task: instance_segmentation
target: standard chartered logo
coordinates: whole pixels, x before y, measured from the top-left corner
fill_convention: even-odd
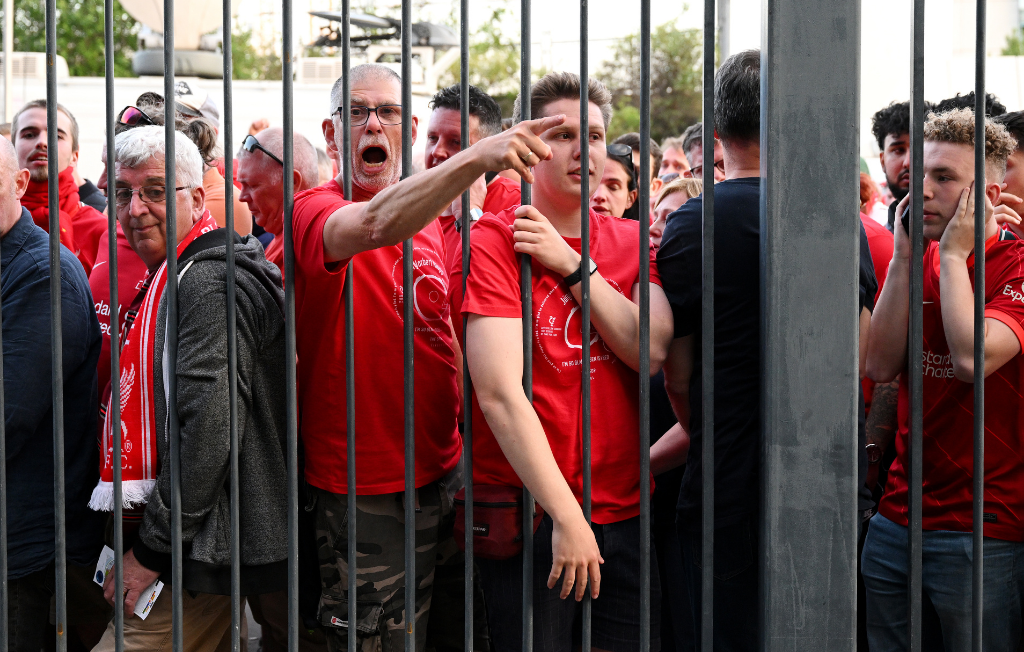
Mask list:
[[[953,378],[954,374],[951,362],[951,355],[939,355],[929,351],[923,351],[923,376],[927,377],[929,376],[937,378]]]

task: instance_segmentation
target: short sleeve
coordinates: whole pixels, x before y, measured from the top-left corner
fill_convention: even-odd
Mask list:
[[[467,279],[465,296],[462,303],[462,312],[494,317],[517,318],[522,316],[520,284],[519,258],[514,249],[510,223],[502,218],[509,213],[504,213],[498,217],[486,215],[477,222],[471,233],[471,267]],[[460,272],[462,265],[456,265]]]
[[[328,218],[338,209],[350,203],[344,199],[336,182],[332,181],[324,186],[315,188],[296,195],[293,214],[293,241],[296,265],[304,274],[342,274],[346,268],[347,260],[328,263],[324,261],[323,229]]]
[[[998,274],[993,274],[994,270],[990,260],[986,261],[986,274],[991,276],[991,281],[986,284],[991,289],[992,297],[986,304],[984,317],[994,319],[1003,323],[1013,331],[1024,352],[1024,242],[1014,240],[1006,254],[1006,263],[998,267]]]
[[[702,258],[701,223],[701,198],[695,198],[686,203],[668,217],[661,246],[657,253],[656,264],[659,279],[672,308],[675,326],[675,337],[683,337],[695,333],[700,323],[702,292],[701,262]],[[652,269],[652,282],[655,277]]]
[[[858,223],[860,228],[859,280],[859,311],[866,307],[871,313],[874,309],[875,299],[878,289],[878,284],[866,231],[862,223]]]

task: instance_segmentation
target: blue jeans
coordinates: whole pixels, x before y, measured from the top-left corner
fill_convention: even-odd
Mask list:
[[[908,593],[908,530],[878,514],[871,519],[862,555],[862,570],[866,591],[867,625],[869,645],[872,652],[902,651],[907,649]],[[925,530],[923,534],[923,551],[922,588],[937,612],[946,651],[970,650],[972,622],[972,533]],[[1024,544],[985,537],[984,544],[984,588],[983,649],[992,652],[1012,652],[1016,650],[1021,634],[1021,603],[1024,586]]]

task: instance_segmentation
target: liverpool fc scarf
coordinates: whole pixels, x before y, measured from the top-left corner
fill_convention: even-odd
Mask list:
[[[134,322],[125,326],[119,362],[120,370],[120,384],[116,389],[111,383],[111,392],[119,391],[121,420],[122,477],[123,507],[128,509],[145,504],[154,486],[159,467],[157,461],[156,422],[153,372],[158,308],[166,283],[166,260],[154,274],[148,276],[141,291],[143,297]],[[97,511],[114,511],[113,486],[113,422],[108,395],[103,428],[102,443],[101,478],[92,495],[89,507]],[[177,246],[177,256],[197,237],[218,227],[208,210]]]
[[[59,238],[61,243],[78,256],[78,250],[75,246],[72,219],[79,209],[81,205],[78,187],[74,180],[73,169],[69,166],[58,175],[59,224],[60,228]],[[24,195],[21,200],[22,205],[30,212],[36,225],[45,230],[49,229],[48,181],[30,181]]]

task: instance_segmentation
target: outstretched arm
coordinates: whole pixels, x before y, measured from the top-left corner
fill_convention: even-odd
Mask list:
[[[323,228],[324,262],[333,262],[347,259],[358,253],[399,243],[417,233],[438,216],[464,191],[486,172],[513,169],[532,184],[533,177],[530,167],[551,157],[550,148],[539,138],[540,134],[562,123],[565,117],[560,115],[522,122],[507,131],[484,139],[434,168],[411,176],[377,194],[371,201],[347,204],[329,216]]]

